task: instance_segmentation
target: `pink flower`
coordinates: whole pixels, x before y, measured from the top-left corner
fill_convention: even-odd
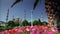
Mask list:
[[[35,34],[36,29],[33,27],[32,26],[30,33],[31,34]]]
[[[22,32],[22,30],[18,30],[17,33],[17,34],[21,34]]]
[[[53,34],[55,33],[51,31],[49,32],[47,33],[49,34]]]
[[[58,30],[54,30],[57,32],[58,32]]]
[[[44,33],[47,34],[48,34],[48,30],[46,29],[44,29]]]
[[[15,32],[19,31],[17,30],[19,29],[15,29]]]
[[[0,34],[2,34],[2,32],[0,32]]]
[[[30,34],[35,34],[35,31],[31,31]]]
[[[9,30],[8,33],[9,34],[14,34],[13,30]]]
[[[30,31],[30,26],[27,26],[26,30],[29,31]]]
[[[6,30],[2,33],[5,34],[9,33],[8,32],[8,30]]]
[[[41,31],[37,31],[36,34],[41,34]]]

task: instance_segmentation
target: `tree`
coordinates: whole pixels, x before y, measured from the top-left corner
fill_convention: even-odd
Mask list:
[[[16,4],[24,0],[15,0],[15,2],[10,6],[12,7]]]
[[[38,20],[34,20],[33,23],[33,25],[38,25],[39,23],[39,21]]]
[[[33,8],[34,10],[38,4],[39,0],[35,0]]]
[[[10,21],[6,24],[8,24],[7,27],[7,29],[11,29],[11,28],[15,27],[15,25],[14,21]]]
[[[42,23],[40,19],[38,19],[39,23],[39,25],[42,25]]]
[[[31,26],[31,22],[29,22],[29,26]]]
[[[15,26],[19,26],[19,21],[14,21],[15,25]]]
[[[33,7],[34,10],[38,4],[41,0],[35,0]],[[16,4],[23,1],[24,0],[15,0],[15,2],[10,6],[12,7]]]
[[[24,20],[22,23],[23,26],[25,26],[29,25],[27,20]]]
[[[47,23],[48,22],[44,21],[43,20],[42,25],[47,24]]]
[[[55,24],[58,24],[57,27],[58,30],[60,30],[60,22],[59,21]]]
[[[0,31],[6,30],[5,29],[5,27],[4,26],[0,26]]]
[[[33,0],[35,1],[33,7],[33,11],[35,9],[39,2],[40,1],[42,0]],[[16,4],[23,1],[24,0],[15,0],[15,2],[10,6],[12,7]]]

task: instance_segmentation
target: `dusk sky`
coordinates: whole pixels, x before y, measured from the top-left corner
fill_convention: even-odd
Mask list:
[[[6,21],[6,15],[8,14],[6,14],[9,7],[9,18],[7,19],[12,20],[14,14],[14,18],[18,17],[17,16],[23,20],[24,18],[24,9],[26,9],[26,18],[29,22],[31,20],[30,16],[30,12],[33,8],[34,0],[23,0],[23,2],[18,3],[15,5],[13,5],[15,6],[11,8],[11,5],[14,4],[12,3],[16,1],[14,0],[0,0],[0,21]],[[45,18],[43,19],[48,22],[48,20],[45,9],[45,0],[43,0],[40,2],[39,3],[36,8],[33,12],[33,20],[35,20],[39,18],[41,19],[41,15]],[[41,13],[42,13],[43,14],[41,14]]]

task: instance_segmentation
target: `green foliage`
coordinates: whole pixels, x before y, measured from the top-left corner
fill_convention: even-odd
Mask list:
[[[55,24],[58,24],[57,27],[58,30],[60,30],[60,21],[59,21]]]
[[[47,23],[48,22],[44,21],[40,23],[43,25]]]
[[[8,24],[6,27],[7,30],[11,29],[15,27],[15,25],[14,21],[8,21],[7,25]]]
[[[19,26],[19,22],[18,21],[14,21],[15,25],[15,26]]]
[[[55,32],[55,34],[60,34],[60,32]]]
[[[45,21],[43,21],[43,23],[48,23]]]
[[[0,31],[6,30],[5,29],[5,27],[4,26],[0,26]]]
[[[40,19],[38,19],[39,23],[37,24],[42,25],[42,23]]]
[[[17,0],[10,6],[12,7],[16,4],[24,0]]]
[[[31,26],[31,22],[29,22],[29,26]]]
[[[40,19],[36,20],[34,20],[33,23],[33,25],[42,25],[47,22],[43,21],[45,22],[43,22],[42,23]]]
[[[39,0],[35,0],[33,8],[34,10],[38,4]]]
[[[8,26],[13,26],[11,27],[15,26],[19,26],[19,22],[17,21],[9,21],[8,24]]]
[[[22,32],[22,34],[30,34],[30,31],[26,32]]]
[[[13,28],[15,27],[8,26],[4,29],[8,30]]]
[[[35,0],[34,5],[33,3],[33,8],[34,10],[40,1],[41,3],[41,0]],[[12,7],[18,3],[21,2],[23,2],[23,0],[17,0],[10,6]]]
[[[39,21],[35,20],[33,21],[33,25],[38,25],[39,23]]]
[[[15,25],[14,21],[9,21],[8,24],[8,26],[14,27]]]
[[[29,25],[27,20],[24,20],[22,23],[23,26],[28,26]]]
[[[39,22],[42,22],[40,21],[42,20],[38,19]]]
[[[10,21],[6,24],[8,24],[6,28],[8,30],[13,28],[17,26],[19,26],[19,22],[17,21]]]

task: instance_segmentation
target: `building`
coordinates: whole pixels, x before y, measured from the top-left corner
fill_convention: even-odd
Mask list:
[[[8,24],[2,21],[0,21],[0,26],[6,26]]]
[[[60,0],[45,0],[45,4],[46,12],[48,16],[48,20],[50,25],[54,25],[53,26],[58,28],[59,30],[60,28]]]
[[[20,26],[22,26],[22,19],[18,17],[14,18],[13,17],[13,21],[18,21]]]

